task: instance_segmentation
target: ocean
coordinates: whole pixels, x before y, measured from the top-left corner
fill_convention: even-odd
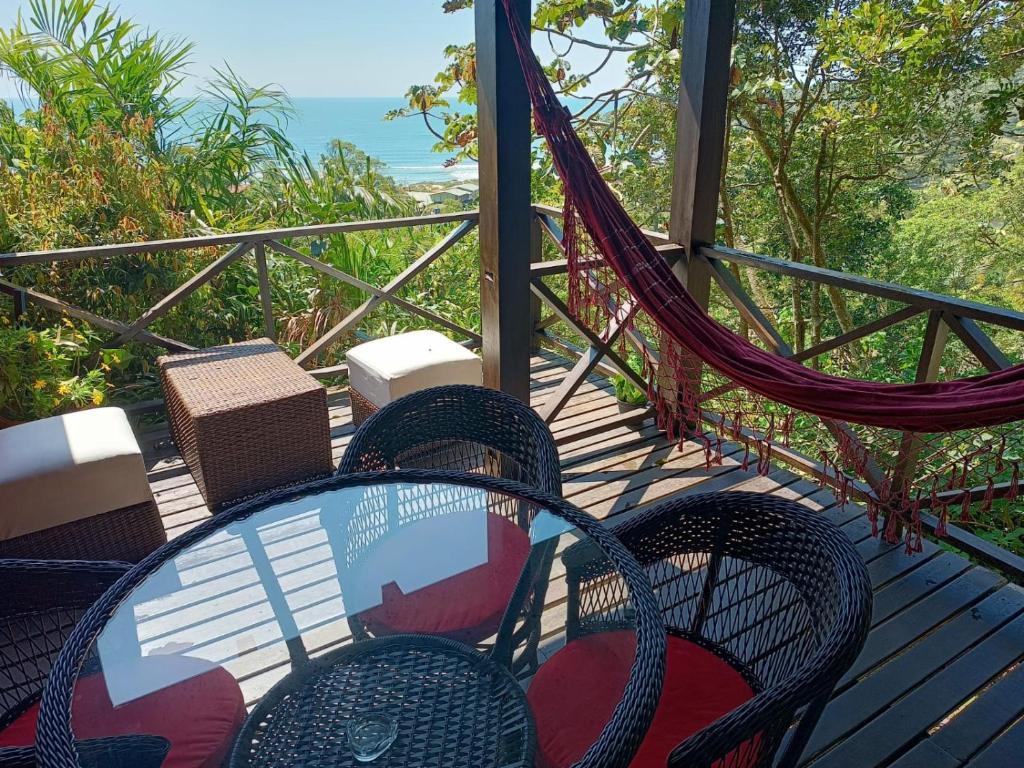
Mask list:
[[[475,163],[464,163],[448,168],[443,165],[448,155],[431,151],[436,139],[426,130],[421,118],[414,117],[385,121],[384,116],[388,111],[403,106],[406,102],[403,98],[389,97],[339,98],[293,98],[295,114],[286,127],[286,134],[299,151],[305,151],[315,160],[325,151],[332,139],[343,139],[386,164],[388,173],[402,184],[474,180],[478,177]],[[26,105],[16,101],[13,105],[18,112]]]

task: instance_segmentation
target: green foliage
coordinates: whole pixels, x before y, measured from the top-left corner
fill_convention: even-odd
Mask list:
[[[140,30],[133,22],[90,0],[33,0],[13,29],[0,31],[0,67],[21,82],[40,107],[20,118],[0,104],[0,253],[171,238],[216,232],[395,217],[414,214],[413,202],[373,159],[338,141],[318,160],[297,154],[283,131],[293,111],[287,95],[274,85],[250,85],[227,65],[214,71],[201,100],[180,98],[176,91],[191,45]],[[10,269],[4,277],[128,323],[225,251],[209,248]],[[260,334],[263,322],[256,269],[252,261],[242,259],[154,324],[153,330],[200,347]],[[363,291],[268,252],[275,314],[286,344],[301,345],[337,322],[367,298]],[[310,243],[305,239],[288,244],[373,285],[383,285],[442,234],[438,231],[408,230],[337,234]],[[154,359],[160,349],[139,343],[126,365],[111,372],[115,398],[155,395]],[[473,318],[472,281],[462,275],[453,291],[419,281],[417,287],[437,304],[457,307],[465,319]],[[400,327],[413,321],[383,309],[367,320]],[[30,318],[41,329],[53,320],[40,311]]]
[[[77,132],[84,132],[99,122],[115,130],[129,117],[153,121],[152,148],[157,147],[163,129],[184,114],[190,105],[173,96],[191,52],[191,44],[142,30],[135,24],[118,16],[115,8],[100,6],[93,0],[30,0],[28,18],[19,17],[14,29],[0,32],[0,63],[5,70],[25,83],[52,110]]]
[[[645,405],[648,401],[646,393],[636,386],[632,381],[621,374],[615,374],[611,378],[616,398],[620,403],[637,406]],[[643,363],[639,355],[631,351],[626,361],[636,373],[642,373]]]
[[[37,331],[12,325],[5,319],[0,324],[0,420],[21,421],[40,418],[87,406],[100,406],[106,401],[107,380],[104,371],[122,363],[126,352],[108,350],[101,355],[99,364],[92,368],[89,363],[98,359],[91,348],[96,341],[85,328],[76,328],[69,320],[64,326]]]

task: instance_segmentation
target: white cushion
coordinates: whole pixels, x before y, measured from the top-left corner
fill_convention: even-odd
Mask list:
[[[108,407],[92,409],[44,419],[0,430],[0,540],[6,540],[106,512],[151,501],[152,497],[141,452],[125,414],[121,409]]]
[[[383,338],[361,344],[349,350],[347,356],[351,386],[376,406],[381,407],[404,395],[430,387],[455,384],[482,385],[482,362],[474,353],[436,331],[420,330]]]

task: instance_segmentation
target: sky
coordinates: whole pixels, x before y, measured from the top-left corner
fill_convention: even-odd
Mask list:
[[[325,96],[401,96],[411,84],[428,84],[444,64],[443,49],[449,43],[466,43],[473,39],[473,11],[445,14],[441,10],[442,0],[122,0],[114,3],[125,16],[150,29],[193,41],[194,47],[188,78],[181,95],[192,95],[214,67],[226,63],[252,84],[276,83],[294,97]],[[0,0],[0,27],[11,28],[20,9],[27,14],[28,0]],[[580,47],[571,59],[577,72],[596,66],[598,52]],[[625,64],[620,63],[594,82],[594,88],[609,87],[621,79]],[[16,84],[8,78],[0,78],[0,99],[17,96]],[[542,37],[535,37],[543,58],[551,58]]]

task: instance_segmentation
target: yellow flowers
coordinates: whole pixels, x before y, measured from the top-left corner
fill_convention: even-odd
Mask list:
[[[96,406],[102,405],[105,400],[105,396],[103,392],[99,390],[94,390],[92,394],[91,399],[92,403]]]
[[[46,387],[46,383],[43,379],[38,379],[34,382],[33,387],[36,391],[40,391]]]
[[[71,395],[71,387],[66,383],[61,383],[58,387],[58,394],[64,396]]]

